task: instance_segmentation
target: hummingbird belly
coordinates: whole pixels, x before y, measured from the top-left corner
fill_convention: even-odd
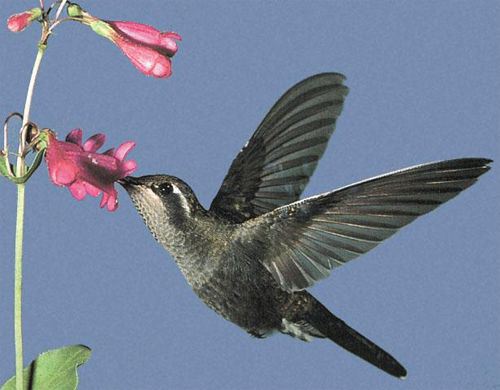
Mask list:
[[[253,335],[259,337],[264,337],[268,334],[280,328],[282,320],[280,313],[283,303],[288,301],[290,294],[279,288],[277,284],[267,270],[256,260],[243,258],[235,259],[230,257],[223,260],[215,267],[206,273],[207,278],[201,282],[192,285],[195,292],[208,306],[226,319],[234,323]]]

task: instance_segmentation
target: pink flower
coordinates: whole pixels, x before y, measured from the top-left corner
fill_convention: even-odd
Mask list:
[[[151,26],[144,24],[134,22],[116,21],[104,21],[96,19],[90,22],[89,25],[95,32],[109,39],[119,47],[122,51],[131,61],[135,67],[145,75],[161,78],[169,77],[171,74],[171,62],[170,58],[174,56],[178,49],[176,41],[181,40],[181,36],[174,32],[162,32]]]
[[[122,144],[115,150],[111,149],[103,153],[96,152],[105,142],[105,134],[96,134],[91,137],[82,145],[82,130],[76,129],[67,134],[66,141],[58,141],[53,133],[49,134],[46,152],[46,160],[50,178],[55,185],[68,187],[73,197],[79,200],[84,199],[87,194],[96,198],[102,192],[100,207],[107,206],[109,211],[115,211],[118,205],[117,193],[114,187],[114,182],[132,173],[136,168],[136,162],[132,160],[125,161],[125,157],[136,144],[129,141]]]
[[[134,22],[112,21],[107,21],[108,24],[122,37],[141,44],[155,47],[165,52],[165,54],[171,57],[177,52],[178,48],[176,40],[180,40],[182,39],[180,35],[174,32],[162,32],[151,26],[144,24]]]
[[[21,13],[15,14],[9,17],[7,22],[7,26],[10,31],[15,32],[20,32],[22,31],[31,24],[31,22],[39,18],[42,14],[42,10],[39,8],[33,8],[33,9],[25,11]]]
[[[93,31],[100,35],[109,39],[118,46],[138,70],[146,75],[161,78],[165,78],[171,76],[171,62],[170,58],[174,56],[178,50],[177,41],[181,41],[181,36],[174,32],[162,32],[149,25],[127,21],[107,21],[97,18],[86,11],[76,4],[72,3],[67,8],[69,16],[92,28]]]

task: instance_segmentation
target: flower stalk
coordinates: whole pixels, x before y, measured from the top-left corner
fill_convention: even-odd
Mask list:
[[[20,177],[25,174],[25,161],[24,159],[27,133],[31,109],[32,100],[37,77],[39,72],[40,66],[46,47],[42,40],[39,45],[33,67],[27,92],[23,114],[22,128],[21,129],[16,169],[16,176]]]
[[[22,284],[23,254],[24,221],[25,199],[25,184],[21,183],[17,185],[17,209],[16,226],[15,249],[15,272],[14,295],[14,323],[16,366],[16,390],[23,390],[23,367],[24,369],[23,348],[22,315]],[[26,140],[31,108],[36,81],[39,72],[40,66],[45,50],[45,44],[48,37],[43,30],[42,36],[34,63],[27,92],[23,113],[23,118],[20,136],[16,166],[16,176],[21,177],[25,175],[26,168],[24,156],[25,156]]]
[[[16,226],[15,249],[15,270],[14,303],[14,321],[15,343],[16,365],[16,390],[23,390],[23,369],[24,365],[23,358],[23,345],[22,322],[22,267],[24,224],[25,188],[25,184],[17,184],[17,209]]]

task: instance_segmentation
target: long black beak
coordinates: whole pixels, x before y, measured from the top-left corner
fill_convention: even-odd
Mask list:
[[[140,182],[137,177],[128,176],[126,177],[121,179],[117,181],[120,184],[125,188],[127,188],[136,185],[140,185]]]

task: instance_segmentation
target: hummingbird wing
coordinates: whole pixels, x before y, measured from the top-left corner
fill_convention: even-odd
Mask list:
[[[425,164],[397,171],[363,181],[337,190],[312,197],[278,208],[271,212],[246,222],[242,226],[246,232],[253,231],[252,238],[248,242],[252,245],[261,245],[265,254],[261,260],[263,264],[281,286],[288,291],[301,290],[328,276],[332,270],[370,250],[418,217],[434,209],[476,182],[477,178],[488,170],[491,160],[480,158],[464,158]]]
[[[276,208],[298,200],[324,151],[335,126],[336,120],[340,114],[348,89],[343,83],[345,77],[337,73],[324,73],[315,75],[300,82],[288,90],[271,109],[253,135],[234,160],[210,208],[215,213],[236,222],[241,222],[266,213]]]

